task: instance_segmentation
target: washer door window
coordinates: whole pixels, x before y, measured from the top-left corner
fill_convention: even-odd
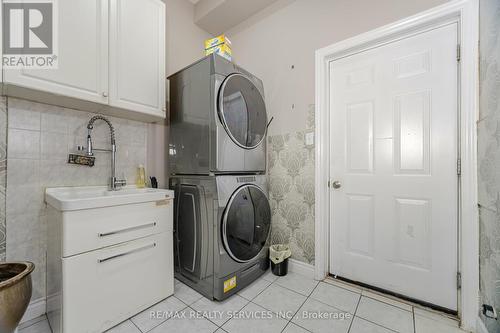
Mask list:
[[[265,245],[269,234],[271,221],[271,212],[269,203],[267,198],[260,188],[254,185],[244,185],[235,191],[229,201],[223,217],[223,239],[226,250],[233,259],[239,262],[246,262],[251,260],[257,256]]]
[[[231,74],[226,78],[221,87],[219,94],[219,117],[231,139],[239,146],[246,149],[252,149],[259,145],[265,137],[267,126],[267,117],[264,99],[255,85],[246,77],[240,74]]]

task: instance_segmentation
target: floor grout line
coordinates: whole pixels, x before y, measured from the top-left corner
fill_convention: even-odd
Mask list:
[[[308,297],[307,295],[306,298],[298,308],[294,314],[291,319],[288,320],[288,324],[284,327],[288,326],[289,323],[292,323],[300,327],[305,329],[309,332],[310,331],[305,328],[292,322],[292,321],[300,310],[304,305],[310,298],[310,296],[318,286],[319,285],[319,281],[312,290]],[[283,328],[282,333],[284,330]]]
[[[240,297],[246,301],[247,301],[246,304],[241,307],[242,308],[236,311],[239,313],[252,302],[250,301],[245,298],[241,296],[236,294],[231,295],[234,296],[236,295]],[[217,326],[221,328],[222,328],[222,326],[229,322],[229,321],[233,319],[233,318],[230,317],[224,321],[220,326],[208,318],[205,318],[208,320],[213,323]]]
[[[279,286],[285,288],[303,296],[309,297],[313,292],[316,288],[319,283],[323,281],[319,281],[312,279],[316,283],[311,292],[307,295],[305,295],[287,287],[283,285],[279,284],[276,284]],[[278,281],[280,278],[279,276],[279,278],[274,281]],[[303,278],[307,279],[309,278],[305,277]],[[298,275],[302,276],[303,275],[297,274]]]
[[[339,311],[344,313],[348,313],[354,316],[355,314],[352,313],[348,311],[341,309],[336,306],[334,306],[330,304],[326,303],[323,301],[317,299],[313,297],[308,297],[308,299],[310,298],[315,301]],[[361,300],[361,297],[360,298]]]
[[[255,302],[251,301],[250,301],[251,303],[263,308],[276,314],[277,316],[278,317],[284,319],[288,321],[291,321],[291,318],[290,320],[279,315],[279,313]],[[310,297],[305,296],[296,292],[295,293],[303,297],[307,297],[306,298],[303,303],[299,306],[298,310],[294,313],[294,316],[300,309],[307,300]],[[283,287],[285,289],[292,292],[294,291]],[[277,285],[278,287],[282,287],[283,286]],[[292,318],[293,320],[293,315]]]
[[[184,304],[188,307],[192,306],[191,305],[187,303],[178,297],[175,296],[175,294],[168,297],[173,297],[175,298]],[[192,304],[196,303],[197,302],[202,298],[200,296],[200,298],[193,302]]]
[[[375,322],[371,320],[369,320],[360,316],[354,316],[354,318],[358,318],[365,321],[370,323],[378,327],[380,327],[386,330],[397,333],[399,332],[391,328],[384,326],[379,323]]]
[[[368,319],[358,315],[354,316],[356,317],[371,323],[377,326],[381,327],[385,329],[393,332],[397,332],[397,331],[391,328],[385,326],[381,324]]]
[[[223,330],[222,325],[224,325],[227,321],[225,322],[221,325],[219,325],[212,321],[208,318],[204,316],[202,318],[216,326],[217,328],[214,332],[218,330],[218,329],[222,329],[225,333],[227,331]],[[199,312],[193,308],[190,306],[189,306],[186,308],[192,310],[190,311]]]
[[[416,333],[416,327],[415,312],[414,307],[412,307],[412,312],[411,310],[412,314],[413,328],[413,332]]]
[[[167,319],[161,322],[157,325],[156,325],[150,329],[144,332],[139,328],[139,329],[142,333],[146,333],[150,332],[154,329],[155,329],[166,322],[172,318],[173,317],[168,317]],[[184,311],[185,309],[189,307],[190,306],[187,306],[177,311],[176,312]],[[167,299],[171,297],[173,297],[179,300],[180,301],[178,298],[173,295],[170,296],[165,299]],[[157,303],[157,304],[164,301],[164,300],[161,301]],[[130,318],[129,318],[132,322],[133,324],[133,322],[131,319],[134,317]],[[147,309],[143,311],[146,311],[150,308]],[[185,303],[181,301],[184,305]]]
[[[385,326],[381,324],[368,319],[361,316],[357,314],[357,312],[361,303],[363,297],[368,298],[375,301],[379,301],[377,299],[374,299],[364,295],[360,295],[360,297],[357,305],[356,308],[353,319],[357,317],[363,320],[373,324],[377,326],[393,332],[398,332],[393,329]],[[378,302],[382,303],[386,305],[394,307],[394,308],[408,312],[413,312],[411,311],[405,310],[393,305],[385,303],[385,302],[380,301]],[[352,326],[351,322],[351,326],[349,330],[350,330]]]
[[[48,318],[45,314],[31,320],[29,321],[34,321],[28,325],[21,328],[19,328],[19,326],[22,326],[22,324],[19,324],[18,326],[19,332],[20,332],[25,329],[32,326],[37,324],[42,321],[46,321],[45,320],[49,323],[49,327],[50,327],[50,323],[48,322]]]
[[[280,330],[281,333],[285,331],[287,327],[291,324],[291,321],[287,321],[287,323],[281,331]]]
[[[307,331],[308,332],[312,333],[313,332],[308,329],[304,327],[299,324],[295,323],[291,321],[290,322],[290,323],[299,327]]]
[[[279,284],[276,284],[276,286],[280,287],[287,290],[295,293],[301,296],[306,297],[310,297],[310,295],[305,295],[294,290],[287,287],[283,286]],[[317,285],[313,288],[313,292],[314,290],[315,289]],[[311,293],[312,295],[312,292]]]
[[[47,315],[45,315],[45,317],[47,321],[48,327],[49,325],[50,332],[53,332],[53,329],[51,324],[49,320],[48,319]]]
[[[267,280],[265,281],[270,282],[269,285],[268,285],[261,291],[255,296],[250,300],[249,300],[250,302],[256,298],[266,290],[274,283],[272,282],[271,282]],[[242,295],[241,297],[243,297]]]
[[[360,294],[353,316],[351,320],[351,322],[349,326],[349,328],[347,332],[348,333],[349,333],[352,327],[359,305],[360,304],[362,295]]]
[[[142,331],[131,319],[133,318],[130,318],[127,320],[131,322],[133,326],[137,328],[138,332],[141,332],[142,333]]]

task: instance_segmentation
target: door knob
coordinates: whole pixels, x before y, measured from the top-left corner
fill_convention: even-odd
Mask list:
[[[102,95],[104,97],[108,97],[108,94],[105,92],[103,92]]]
[[[332,183],[332,187],[335,189],[337,189],[341,188],[342,185],[341,185],[340,181],[335,181]]]

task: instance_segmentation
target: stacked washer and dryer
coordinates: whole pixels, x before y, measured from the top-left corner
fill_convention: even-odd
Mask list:
[[[170,131],[169,154],[170,188],[175,191],[174,230],[175,277],[210,299],[223,300],[251,283],[267,270],[271,212],[268,197],[268,187],[266,175],[266,135],[268,123],[262,81],[233,63],[217,55],[210,55],[169,77],[170,87]]]

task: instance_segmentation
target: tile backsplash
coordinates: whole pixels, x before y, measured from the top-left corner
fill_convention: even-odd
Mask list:
[[[86,126],[89,120],[94,114],[16,99],[9,98],[2,103],[8,114],[7,146],[6,255],[7,261],[28,260],[35,263],[36,269],[33,275],[33,300],[45,297],[46,208],[44,201],[44,190],[48,187],[98,185],[107,185],[110,174],[110,154],[105,152],[96,152],[95,167],[72,165],[67,163],[69,153],[77,153],[77,146],[85,146],[87,131]],[[109,117],[115,128],[117,145],[117,177],[127,179],[128,184],[134,184],[137,165],[146,163],[146,149],[147,125],[144,123]],[[109,148],[110,142],[108,125],[99,121],[94,124],[93,141],[95,148]],[[0,157],[4,157],[2,146],[0,140]],[[0,241],[2,238],[2,225],[0,220]]]

